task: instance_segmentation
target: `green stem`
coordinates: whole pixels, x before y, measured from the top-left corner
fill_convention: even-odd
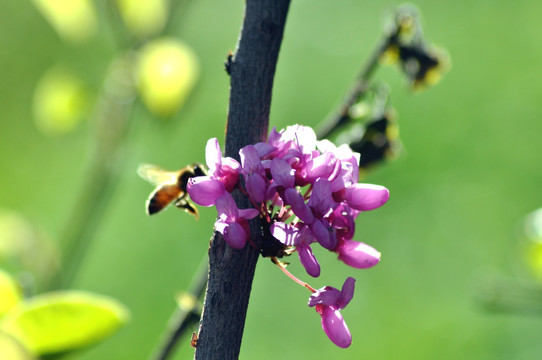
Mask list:
[[[542,316],[542,288],[538,283],[521,281],[516,279],[495,279],[483,285],[476,295],[480,304],[487,310],[493,312]]]
[[[336,111],[326,118],[318,127],[317,133],[319,139],[327,138],[335,131],[349,121],[349,110],[369,88],[371,78],[378,68],[380,58],[389,45],[391,37],[387,36],[376,48],[372,55],[363,66],[353,85],[345,98]]]
[[[207,284],[208,266],[208,259],[206,254],[200,265],[193,278],[187,294],[188,296],[192,296],[195,301],[191,306],[183,308],[178,307],[170,319],[167,331],[161,343],[162,344],[149,359],[160,360],[166,360],[173,352],[177,343],[181,337],[191,325],[195,325],[199,321],[201,312],[198,306],[199,302],[204,293]]]
[[[60,238],[60,245],[62,250],[61,269],[48,285],[49,289],[65,288],[69,287],[83,261],[84,255],[89,246],[100,223],[103,218],[115,184],[120,162],[118,158],[118,151],[127,131],[131,109],[135,98],[133,85],[131,77],[133,61],[129,55],[114,61],[106,78],[93,121],[96,127],[95,141],[96,147],[85,184],[83,188],[64,231]]]

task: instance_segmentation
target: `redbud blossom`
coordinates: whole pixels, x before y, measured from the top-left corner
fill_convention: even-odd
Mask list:
[[[216,200],[216,205],[219,217],[215,224],[215,228],[218,232],[222,233],[226,242],[233,248],[240,249],[244,247],[247,239],[250,235],[249,225],[247,220],[259,215],[257,209],[238,209],[236,204],[231,194],[226,193]]]
[[[209,139],[206,148],[206,161],[209,168],[208,176],[190,178],[187,188],[188,194],[195,203],[205,206],[216,205],[218,214],[215,229],[222,234],[226,242],[233,248],[240,249],[245,246],[250,235],[249,220],[259,215],[261,230],[270,235],[266,241],[277,241],[284,249],[286,254],[297,252],[301,263],[310,276],[319,277],[321,269],[311,247],[317,244],[330,251],[337,253],[339,260],[352,267],[361,269],[375,266],[380,260],[380,253],[368,245],[352,240],[355,232],[355,220],[362,212],[376,209],[386,203],[390,192],[383,186],[358,183],[360,154],[355,153],[346,145],[337,146],[326,140],[318,141],[314,132],[310,127],[295,125],[280,131],[272,129],[266,142],[246,146],[240,150],[241,164],[229,157],[223,157],[217,139]],[[332,342],[341,347],[348,347],[351,343],[351,335],[340,312],[352,298],[355,279],[347,278],[341,291],[331,287],[325,287],[314,292],[309,302],[322,317],[322,327]],[[247,195],[254,208],[250,209],[239,209],[231,195],[236,189]]]
[[[336,345],[343,348],[349,347],[352,341],[351,334],[339,310],[346,308],[353,296],[355,281],[352,277],[348,277],[345,281],[341,290],[328,286],[322,288],[314,292],[311,296],[309,300],[308,306],[315,307],[316,311],[321,315],[321,322],[323,330],[331,341]]]
[[[370,246],[363,243],[351,240],[341,240],[338,246],[335,250],[338,254],[338,258],[346,264],[353,267],[362,269],[363,268],[369,268],[379,263],[381,254],[376,250]]]

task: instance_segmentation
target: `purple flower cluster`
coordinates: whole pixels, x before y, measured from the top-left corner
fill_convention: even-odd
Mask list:
[[[299,259],[309,275],[317,278],[320,274],[320,266],[310,247],[317,244],[338,254],[338,259],[355,268],[369,268],[380,262],[380,253],[368,245],[353,240],[355,228],[355,219],[361,212],[375,209],[383,205],[389,198],[389,192],[385,187],[369,184],[358,183],[359,171],[359,154],[355,153],[346,145],[338,147],[326,140],[318,141],[314,132],[310,127],[294,125],[279,132],[273,129],[267,141],[244,147],[240,151],[241,164],[230,157],[223,158],[217,139],[209,139],[206,149],[206,161],[209,168],[208,176],[190,178],[187,189],[192,200],[203,207],[216,205],[218,213],[215,229],[221,233],[228,244],[237,249],[243,248],[249,237],[248,221],[258,215],[269,224],[270,234],[284,246],[298,253]],[[352,298],[355,280],[348,277],[341,291],[328,287],[315,291],[308,306],[315,306],[317,311],[322,317],[322,326],[332,341],[339,346],[347,347],[351,340],[349,332],[339,312]],[[250,209],[238,209],[231,194],[236,188],[245,192],[255,207]],[[239,184],[241,175],[244,180],[244,188]]]

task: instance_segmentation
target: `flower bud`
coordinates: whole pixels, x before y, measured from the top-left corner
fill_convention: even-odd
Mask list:
[[[372,267],[379,263],[381,255],[379,252],[370,246],[363,243],[351,240],[342,240],[335,251],[338,253],[338,259],[350,266],[361,269]]]

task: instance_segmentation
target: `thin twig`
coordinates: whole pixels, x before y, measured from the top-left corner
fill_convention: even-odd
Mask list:
[[[96,147],[86,181],[65,229],[60,238],[60,243],[62,250],[62,267],[49,284],[49,289],[69,287],[77,272],[87,249],[105,213],[116,179],[116,175],[119,167],[118,160],[118,150],[127,132],[132,105],[135,98],[133,85],[131,81],[131,69],[134,60],[128,55],[114,61],[106,78],[93,121],[96,127],[95,142]]]
[[[375,49],[371,56],[363,66],[353,85],[345,98],[336,111],[334,112],[324,120],[317,130],[318,138],[322,139],[330,136],[335,131],[343,125],[345,125],[349,118],[349,110],[363,95],[369,88],[372,75],[375,73],[378,67],[380,58],[389,45],[390,41],[390,37],[388,35]]]
[[[207,255],[202,260],[202,261],[192,280],[191,284],[187,293],[188,296],[192,296],[194,300],[193,306],[187,308],[177,307],[175,312],[171,317],[169,323],[169,328],[160,347],[158,349],[155,354],[150,357],[150,359],[161,360],[165,360],[172,354],[175,347],[180,338],[191,325],[196,324],[199,320],[201,315],[198,309],[199,300],[203,294],[207,284],[208,262]]]

